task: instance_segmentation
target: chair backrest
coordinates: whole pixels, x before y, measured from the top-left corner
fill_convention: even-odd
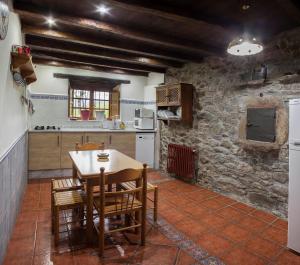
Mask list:
[[[116,212],[129,212],[137,207],[146,207],[147,195],[147,166],[145,163],[142,170],[128,169],[123,170],[112,174],[105,175],[104,168],[100,168],[100,177],[99,181],[100,189],[100,208],[102,208],[102,214],[104,214],[104,208],[108,201],[111,205],[112,203],[111,209]],[[123,182],[136,181],[136,188],[128,190],[118,190],[109,192],[105,191],[105,185],[108,184],[110,185],[115,184],[117,188]]]
[[[104,150],[105,148],[105,147],[104,143],[99,144],[97,143],[86,143],[81,145],[78,143],[76,143],[76,147],[75,147],[76,149],[74,150],[79,151],[85,151],[100,150]]]

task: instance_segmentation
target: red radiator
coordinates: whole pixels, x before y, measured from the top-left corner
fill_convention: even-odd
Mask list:
[[[174,173],[176,176],[185,178],[186,179],[195,179],[195,161],[196,151],[189,147],[181,145],[173,144],[169,144],[168,147],[168,152],[167,169],[169,173]]]

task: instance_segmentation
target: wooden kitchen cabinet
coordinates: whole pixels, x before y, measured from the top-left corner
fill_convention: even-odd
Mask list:
[[[69,156],[69,151],[71,151],[75,150],[76,144],[77,143],[82,144],[84,143],[85,135],[86,134],[82,133],[73,132],[71,133],[65,132],[61,134],[61,165],[60,167],[64,169],[71,168],[72,168],[72,162]]]
[[[111,149],[115,149],[135,159],[136,136],[136,133],[124,132],[119,132],[121,133],[116,132],[114,133],[109,134],[109,143],[108,148]]]
[[[60,161],[61,155],[61,134],[52,132],[50,133],[29,133],[29,170],[34,170],[55,169],[59,169],[61,164]]]
[[[105,148],[108,148],[109,142],[109,133],[103,132],[88,132],[90,133],[85,133],[85,135],[84,142],[87,143],[100,143],[98,144],[104,143]]]
[[[49,133],[43,132],[35,132],[33,133],[29,133],[29,170],[39,170],[62,169],[68,169],[72,168],[72,163],[69,157],[69,151],[75,150],[76,143],[98,143],[100,144],[104,142],[106,149],[115,149],[135,159],[136,132],[132,132],[74,132],[53,132]]]

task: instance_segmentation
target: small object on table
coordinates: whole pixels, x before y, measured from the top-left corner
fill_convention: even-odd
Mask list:
[[[108,161],[110,159],[108,159],[109,157],[109,153],[99,153],[97,154],[98,160],[104,161]]]

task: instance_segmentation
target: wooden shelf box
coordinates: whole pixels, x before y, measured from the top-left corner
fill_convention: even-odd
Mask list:
[[[157,105],[157,111],[162,110],[167,110],[172,111],[176,116],[176,111],[181,107],[181,115],[167,118],[162,118],[158,117],[158,119],[166,121],[177,121],[189,126],[192,127],[193,123],[193,85],[184,83],[164,85],[157,87],[156,91]]]
[[[31,56],[26,54],[22,54],[14,53],[12,51],[11,56],[12,60],[11,61],[11,67],[12,71],[19,71],[21,75],[26,82],[27,86],[28,85],[36,81],[37,79],[35,74],[34,67],[32,62],[32,58]]]

